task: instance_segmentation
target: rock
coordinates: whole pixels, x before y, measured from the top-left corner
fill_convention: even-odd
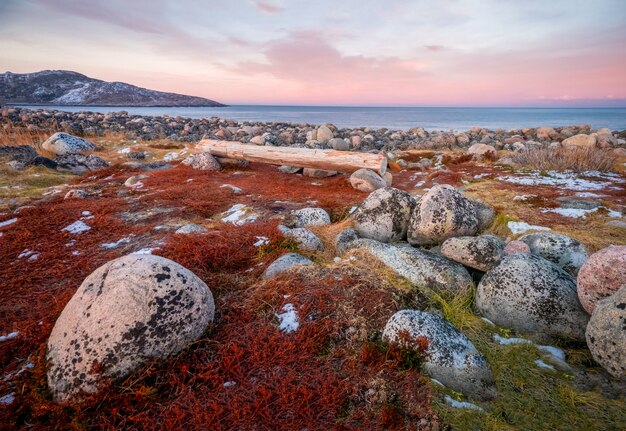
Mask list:
[[[387,186],[387,187],[391,187],[393,182],[393,177],[392,175],[388,170],[382,177],[385,182]]]
[[[360,191],[370,193],[378,189],[382,188],[387,187],[385,180],[372,170],[368,169],[359,169],[352,174],[349,179],[350,183],[352,187]]]
[[[537,139],[542,140],[546,140],[553,139],[557,137],[558,137],[558,133],[551,127],[540,127],[536,129],[536,135]]]
[[[456,135],[456,141],[458,145],[464,147],[470,144],[470,140],[469,136],[465,133],[460,133]]]
[[[521,142],[515,142],[511,144],[511,151],[516,152],[522,152],[527,151],[527,148],[525,144]]]
[[[431,148],[440,148],[451,149],[456,143],[456,138],[454,134],[446,132],[442,132],[435,135],[431,135],[429,141],[430,141],[428,145]]]
[[[64,197],[64,200],[71,199],[84,199],[88,197],[88,193],[86,191],[79,189],[73,189],[69,191],[68,191]]]
[[[469,147],[467,151],[470,154],[481,157],[491,157],[496,155],[496,151],[494,147],[486,144],[476,143]]]
[[[602,299],[613,294],[624,285],[626,285],[626,246],[615,246],[611,245],[591,255],[587,261],[583,264],[578,273],[577,282],[578,295],[582,305],[588,313],[592,313],[597,302]]]
[[[81,154],[88,151],[93,151],[97,148],[92,143],[79,137],[71,135],[67,133],[58,132],[50,136],[42,145],[42,149],[60,156],[68,154]]]
[[[382,337],[385,342],[399,344],[406,348],[417,347],[419,337],[424,337],[428,342],[426,357],[423,368],[426,373],[451,389],[458,391],[475,398],[484,400],[493,399],[496,395],[494,380],[488,364],[484,356],[480,354],[471,341],[455,328],[451,323],[436,315],[416,310],[401,310],[394,314],[387,322]],[[407,335],[411,340],[406,340]]]
[[[451,237],[458,236],[472,236],[478,231],[478,220],[475,206],[456,189],[449,185],[434,185],[421,199],[412,211],[408,229],[407,241],[413,245],[432,245],[440,243]]]
[[[324,250],[324,246],[321,240],[311,231],[305,228],[289,228],[280,224],[278,228],[285,238],[291,239],[297,243],[300,250],[309,252],[322,251]]]
[[[362,249],[378,259],[397,274],[405,278],[420,288],[428,288],[438,292],[461,292],[472,286],[473,282],[469,273],[462,265],[436,254],[410,247],[401,247],[368,239],[357,239],[348,243],[346,248],[350,250],[355,249]]]
[[[265,139],[261,136],[255,136],[251,138],[249,142],[256,145],[265,145]]]
[[[343,139],[339,138],[331,138],[328,143],[332,149],[339,151],[348,151],[350,148],[350,144]]]
[[[485,274],[478,285],[475,302],[477,310],[484,316],[500,326],[513,328],[520,331],[550,336],[571,338],[577,340],[583,340],[588,317],[578,300],[575,281],[572,276],[551,262],[536,255],[516,254],[504,258],[499,265]]]
[[[195,224],[186,224],[179,228],[174,232],[177,234],[196,234],[208,232],[207,228],[203,226]]]
[[[593,358],[614,377],[623,378],[626,374],[626,284],[612,295],[599,300],[596,304],[586,329],[586,341]]]
[[[299,167],[294,167],[285,165],[278,167],[278,171],[282,173],[293,174],[301,173],[300,172],[304,169]]]
[[[84,280],[57,320],[48,341],[48,384],[56,402],[72,401],[84,394],[94,394],[109,381],[119,380],[128,375],[150,358],[161,358],[180,351],[202,335],[214,317],[214,302],[211,292],[205,283],[189,270],[170,260],[155,255],[128,255],[109,262],[97,269]]]
[[[575,277],[577,275],[580,268],[588,258],[588,254],[585,247],[578,241],[567,236],[553,233],[534,233],[521,236],[518,240],[526,243],[533,254],[540,256],[556,264]]]
[[[209,171],[218,171],[222,168],[220,164],[216,158],[212,155],[208,153],[199,153],[188,156],[181,162],[185,165],[190,166],[194,169],[204,170]]]
[[[237,168],[245,168],[249,166],[249,162],[246,160],[242,160],[230,158],[220,157],[215,157],[221,166],[229,166]]]
[[[291,211],[287,217],[285,218],[284,225],[290,228],[300,228],[310,226],[315,226],[326,225],[331,223],[330,215],[322,208],[305,208]]]
[[[372,192],[361,204],[353,214],[354,228],[361,237],[374,239],[383,242],[389,242],[400,241],[406,237],[410,214],[412,209],[416,203],[414,199],[406,192],[395,188],[385,187]]]
[[[34,160],[39,157],[37,151],[33,147],[29,145],[24,145],[14,146],[8,145],[10,146],[0,146],[0,157],[5,158],[5,157],[12,161],[16,161],[20,163],[25,166],[29,165]]]
[[[592,135],[582,134],[578,134],[565,139],[561,142],[563,147],[571,149],[578,148],[595,148],[596,144],[596,137]]]
[[[530,247],[525,242],[514,240],[506,244],[504,250],[504,254],[507,256],[517,254],[531,254]]]
[[[333,139],[334,135],[332,131],[329,127],[322,125],[324,126],[320,126],[317,130],[316,139],[319,143],[326,144],[332,139]]]
[[[149,178],[145,175],[137,175],[129,177],[125,182],[124,185],[127,187],[134,187],[140,184],[141,180],[147,178]]]
[[[477,269],[484,272],[488,271],[498,265],[504,256],[504,245],[500,239],[491,235],[486,235],[477,237],[455,237],[447,239],[441,246],[441,254],[452,260],[460,263],[471,268]]]
[[[357,233],[354,229],[350,228],[346,228],[337,235],[335,239],[335,248],[337,256],[341,256],[345,254],[349,248],[349,244],[353,241],[359,238]]]
[[[588,210],[592,210],[600,207],[602,203],[588,200],[579,199],[575,197],[565,196],[567,197],[559,197],[555,199],[559,204],[562,208],[583,209]]]
[[[338,174],[338,172],[336,171],[325,170],[321,169],[309,168],[304,168],[303,171],[303,175],[307,177],[318,178],[324,178],[334,176]]]
[[[86,172],[108,167],[109,163],[97,156],[93,155],[89,155],[87,156],[79,154],[66,154],[55,158],[54,160],[57,164],[57,169],[70,171],[71,173],[78,174],[82,174]]]
[[[300,266],[313,265],[313,262],[309,259],[299,254],[295,253],[289,253],[284,255],[283,255],[277,259],[270,265],[269,265],[261,277],[265,279],[269,279],[274,277],[281,273],[290,271]]]
[[[494,220],[496,215],[494,208],[487,204],[479,200],[475,199],[469,199],[474,206],[476,210],[476,216],[478,221],[478,225],[477,232],[481,232],[490,227]]]

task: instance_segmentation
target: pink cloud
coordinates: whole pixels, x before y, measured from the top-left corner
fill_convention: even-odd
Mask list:
[[[449,48],[443,45],[424,45],[424,48],[429,51],[436,52],[443,51],[449,49]]]
[[[260,1],[256,1],[255,4],[258,10],[259,10],[266,13],[275,14],[283,11],[284,9],[283,7],[277,6],[266,2]]]

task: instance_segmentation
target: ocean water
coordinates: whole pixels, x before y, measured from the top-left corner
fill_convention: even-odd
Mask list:
[[[242,121],[259,122],[280,122],[318,124],[332,123],[339,128],[370,127],[407,130],[413,127],[422,127],[428,130],[467,130],[475,126],[483,127],[494,130],[500,128],[507,130],[531,127],[549,126],[554,127],[572,125],[588,124],[595,128],[608,128],[612,130],[626,130],[626,108],[456,108],[434,107],[336,107],[245,105],[235,105],[226,107],[86,107],[50,106],[45,108],[69,111],[93,111],[97,112],[126,111],[130,114],[158,116],[164,115],[196,118],[217,117]],[[40,110],[41,106],[28,107]]]

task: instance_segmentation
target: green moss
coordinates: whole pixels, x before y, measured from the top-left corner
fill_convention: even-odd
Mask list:
[[[24,204],[33,198],[41,197],[44,192],[50,187],[65,184],[77,176],[39,166],[30,167],[20,171],[16,171],[5,164],[0,164],[0,209],[7,208],[9,204],[1,201],[10,200],[14,200],[18,206]]]

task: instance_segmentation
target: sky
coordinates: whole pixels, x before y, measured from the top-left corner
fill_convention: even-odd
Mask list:
[[[392,106],[626,106],[626,0],[261,0],[0,0],[0,72],[25,73],[48,69],[72,70],[105,81],[121,81],[157,90],[201,96],[229,104]]]

